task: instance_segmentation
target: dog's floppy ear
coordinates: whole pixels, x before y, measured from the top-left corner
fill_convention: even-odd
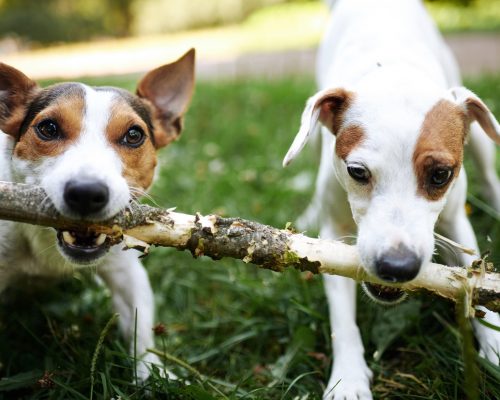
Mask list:
[[[477,121],[482,128],[495,143],[500,145],[500,126],[495,117],[484,103],[471,91],[463,87],[456,87],[449,90],[456,105],[457,103],[464,110],[470,122]]]
[[[149,72],[145,75],[139,83],[137,89],[137,95],[142,98],[149,100],[153,105],[155,132],[154,131],[155,146],[158,148],[162,147],[174,140],[180,135],[182,128],[182,119],[191,99],[194,87],[194,75],[195,53],[195,49],[191,49],[176,61],[172,63],[164,65]]]
[[[24,113],[28,103],[35,93],[37,88],[37,84],[20,71],[15,68],[0,62],[0,129],[9,135],[17,137],[20,126],[24,118]]]
[[[347,108],[353,97],[353,93],[342,88],[320,90],[318,93],[308,99],[301,118],[301,125],[299,130],[283,161],[283,166],[287,166],[300,152],[316,129],[318,121],[334,134],[336,134],[342,122],[342,117],[343,111]]]

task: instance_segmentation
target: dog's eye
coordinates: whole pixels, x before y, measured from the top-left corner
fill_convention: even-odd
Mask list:
[[[138,147],[144,142],[145,138],[145,134],[141,128],[136,126],[134,126],[128,129],[128,130],[122,138],[121,140],[121,144],[131,147],[135,147],[134,148]]]
[[[60,138],[59,129],[57,123],[52,120],[48,119],[40,122],[35,128],[38,137],[43,140],[46,141],[56,140]]]
[[[353,164],[355,165],[348,165],[347,168],[348,173],[352,178],[358,182],[363,184],[367,184],[369,181],[371,177],[371,173],[370,172],[367,168],[363,166],[358,164]]]
[[[453,170],[448,168],[437,168],[433,170],[432,171],[429,178],[429,180],[430,184],[435,187],[441,187],[447,184],[451,179],[453,175]]]

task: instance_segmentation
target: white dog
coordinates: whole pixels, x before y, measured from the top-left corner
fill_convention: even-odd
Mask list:
[[[339,0],[333,3],[328,30],[319,51],[317,78],[321,90],[309,99],[303,114],[300,129],[284,161],[285,166],[299,153],[319,122],[321,126],[322,151],[315,195],[301,222],[318,221],[322,238],[338,238],[357,233],[357,246],[363,266],[368,271],[389,282],[411,281],[429,262],[434,252],[434,226],[455,241],[477,250],[476,239],[465,212],[466,178],[462,165],[463,145],[469,136],[479,173],[484,183],[484,192],[496,209],[500,211],[500,185],[494,168],[495,148],[491,140],[500,144],[500,126],[484,103],[470,91],[462,87],[454,60],[419,0]],[[364,359],[364,350],[355,318],[355,282],[346,278],[325,276],[325,286],[330,308],[334,359],[331,377],[324,395],[324,399],[371,399],[370,382],[372,375]],[[482,355],[495,364],[499,363],[500,333],[487,328],[475,321],[474,326]],[[386,291],[374,285],[366,285],[367,293],[388,303],[400,300],[403,292]],[[486,311],[485,319],[498,326],[500,322],[498,314]],[[474,258],[462,254],[461,262],[468,266]]]
[[[130,201],[144,193],[152,183],[156,164],[156,150],[168,144],[181,133],[182,117],[190,101],[194,85],[194,49],[175,62],[150,71],[138,84],[137,96],[121,89],[109,87],[92,87],[79,83],[61,83],[43,89],[21,72],[10,66],[0,63],[0,180],[38,185],[45,189],[50,201],[62,215],[87,221],[105,220],[127,207]],[[114,307],[120,315],[119,324],[123,333],[129,340],[135,337],[138,361],[137,372],[140,381],[149,377],[149,363],[160,364],[156,355],[146,352],[147,348],[154,346],[152,327],[154,310],[153,295],[147,275],[134,250],[124,252],[121,245],[111,246],[106,234],[97,234],[88,230],[80,232],[59,231],[26,224],[0,221],[0,291],[14,283],[24,282],[23,276],[71,276],[73,268],[92,266],[111,290]]]

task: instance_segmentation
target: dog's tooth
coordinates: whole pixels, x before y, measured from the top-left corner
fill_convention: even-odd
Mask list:
[[[101,245],[105,242],[106,238],[106,234],[102,233],[96,238],[95,243],[95,244],[100,246]]]
[[[74,244],[76,239],[75,238],[69,231],[63,231],[62,236],[64,241],[69,244]]]

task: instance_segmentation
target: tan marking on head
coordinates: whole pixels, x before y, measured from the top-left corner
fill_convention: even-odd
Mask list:
[[[342,88],[335,88],[328,92],[317,101],[315,107],[320,107],[320,112],[319,119],[322,124],[330,130],[333,134],[337,134],[343,124],[346,111],[354,99],[354,93]]]
[[[360,126],[356,125],[350,125],[343,129],[341,129],[337,136],[335,147],[335,151],[337,156],[342,159],[345,160],[355,147],[356,147],[362,142],[365,137],[365,132]]]
[[[458,105],[446,100],[441,100],[426,114],[413,156],[413,163],[418,185],[417,193],[430,200],[438,200],[444,196],[452,180],[441,187],[435,187],[429,182],[433,171],[439,168],[449,168],[455,178],[458,174],[463,160],[463,148],[468,129],[468,120],[464,111]]]
[[[152,133],[144,121],[124,99],[118,98],[111,108],[111,116],[106,129],[106,135],[109,141],[115,148],[122,162],[123,170],[123,175],[130,187],[145,190],[149,188],[152,182],[157,161],[155,147],[151,140]],[[137,148],[129,147],[120,143],[122,139],[129,129],[134,126],[139,126],[147,136],[144,143]]]
[[[46,108],[40,111],[32,121],[26,131],[19,139],[14,149],[14,155],[19,158],[35,161],[43,157],[53,157],[62,153],[80,137],[85,106],[84,102],[84,98],[76,93],[72,93],[67,95],[62,95]],[[47,141],[42,139],[37,135],[36,128],[38,124],[46,119],[50,119],[56,123],[62,138],[57,140]]]

